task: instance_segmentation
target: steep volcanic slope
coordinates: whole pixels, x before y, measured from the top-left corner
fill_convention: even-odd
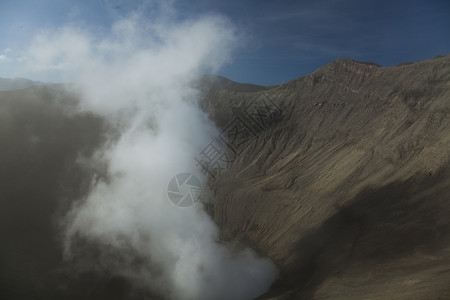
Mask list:
[[[331,63],[311,74],[278,87],[266,88],[253,85],[242,85],[220,78],[212,83],[204,80],[206,96],[203,106],[223,129],[236,115],[243,116],[243,110],[259,95],[268,95],[281,109],[283,118],[273,120],[265,130],[256,130],[257,137],[246,139],[230,171],[212,182],[217,202],[207,207],[222,229],[224,238],[239,239],[274,259],[282,271],[280,278],[262,299],[450,299],[450,246],[449,229],[450,171],[449,166],[450,56],[398,67],[386,68],[344,60]],[[0,91],[0,299],[155,299],[146,291],[136,291],[129,280],[106,272],[98,274],[89,271],[77,273],[74,268],[63,263],[58,220],[73,200],[84,196],[98,167],[80,163],[80,158],[91,156],[114,133],[109,123],[90,113],[76,113],[77,98],[57,87],[39,86],[17,91]],[[87,247],[85,251],[95,258],[97,250]]]
[[[238,238],[252,245],[277,263],[282,271],[280,279],[262,299],[369,299],[450,299],[450,171],[449,167],[450,131],[450,56],[396,67],[384,67],[342,59],[324,66],[312,74],[263,92],[282,109],[283,119],[247,141],[230,170],[212,183],[217,199],[210,211],[226,237]],[[203,106],[223,128],[233,117],[233,106],[246,105],[261,92],[239,92],[235,90],[215,88],[207,91]]]

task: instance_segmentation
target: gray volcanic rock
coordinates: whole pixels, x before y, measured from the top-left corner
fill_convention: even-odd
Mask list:
[[[324,66],[313,73],[264,92],[282,109],[283,119],[249,140],[228,172],[217,178],[212,184],[217,199],[214,205],[208,208],[215,221],[221,228],[225,238],[238,238],[273,259],[283,272],[280,278],[262,299],[450,299],[450,171],[449,167],[450,141],[450,56],[395,67],[384,67],[342,59]],[[232,117],[232,107],[249,104],[260,92],[241,92],[212,88],[205,96],[203,107],[211,112],[218,124],[223,127]]]

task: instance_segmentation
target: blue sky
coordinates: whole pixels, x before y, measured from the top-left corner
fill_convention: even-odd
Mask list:
[[[188,19],[207,13],[219,14],[225,16],[235,25],[242,37],[239,46],[234,53],[232,61],[220,70],[219,74],[239,82],[248,82],[265,85],[279,84],[312,72],[320,66],[337,59],[347,57],[357,60],[375,62],[385,66],[390,66],[401,62],[427,59],[439,54],[450,54],[450,1],[398,1],[370,0],[366,1],[344,0],[292,1],[220,0],[192,0],[190,1],[173,1],[173,6],[177,13],[177,18]],[[145,5],[148,12],[148,18],[152,17],[150,1],[124,0],[90,0],[82,1],[48,0],[33,1],[27,0],[0,0],[0,77],[10,77],[21,75],[14,72],[15,63],[10,59],[13,52],[24,47],[38,31],[47,28],[57,28],[67,24],[88,28],[100,36],[109,30],[110,25],[116,20]]]

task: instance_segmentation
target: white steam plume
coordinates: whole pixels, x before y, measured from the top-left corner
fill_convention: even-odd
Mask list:
[[[217,70],[228,58],[236,39],[232,26],[220,16],[207,16],[188,21],[171,21],[165,17],[163,21],[149,22],[137,15],[116,22],[107,38],[100,39],[85,31],[68,27],[55,31],[42,33],[34,39],[27,55],[28,69],[34,72],[56,72],[66,80],[73,80],[80,84],[83,108],[104,116],[114,124],[120,124],[120,137],[100,151],[96,157],[108,164],[109,180],[97,180],[86,198],[79,201],[68,214],[65,243],[66,255],[77,254],[72,240],[79,237],[109,248],[120,254],[120,259],[105,262],[111,271],[132,278],[135,282],[172,299],[251,299],[266,291],[277,274],[276,268],[269,260],[260,258],[250,249],[233,250],[218,242],[218,229],[199,204],[186,209],[174,206],[167,199],[167,185],[171,178],[178,173],[196,170],[194,156],[217,134],[217,130],[197,105],[197,92],[188,86],[201,72]],[[145,259],[137,265],[132,263],[132,254]]]

